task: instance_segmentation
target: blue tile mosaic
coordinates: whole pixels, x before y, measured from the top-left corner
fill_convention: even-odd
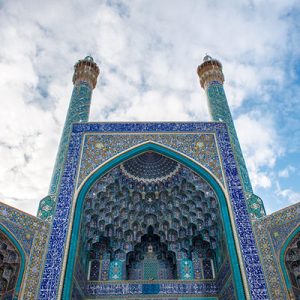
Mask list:
[[[221,157],[230,199],[232,204],[235,222],[249,287],[252,299],[268,299],[268,296],[261,265],[258,258],[258,254],[246,205],[246,201],[238,174],[237,168],[226,126],[224,123],[87,123],[83,124],[74,124],[71,136],[68,154],[61,182],[56,211],[54,216],[52,232],[50,237],[44,272],[41,284],[39,299],[57,299],[57,295],[65,248],[66,238],[70,220],[70,214],[73,195],[75,188],[75,180],[77,175],[83,134],[89,132],[212,132],[216,133],[218,145]],[[206,287],[200,284],[189,284],[183,283],[172,286],[165,284],[161,284],[160,289],[160,293],[197,294]],[[106,286],[102,285],[97,287],[97,289],[108,289],[114,293],[122,292],[125,288],[128,294],[136,290],[142,291],[142,286],[138,284],[133,286],[127,284],[126,287],[121,285],[115,285],[113,290]]]
[[[281,268],[278,262],[280,262],[280,252],[286,240],[295,229],[300,226],[300,218],[299,214],[300,210],[300,202],[294,205],[275,213],[255,222],[254,225],[255,236],[258,247],[260,259],[262,263],[267,284],[270,295],[270,299],[283,300],[288,300],[291,296],[287,293],[286,284],[283,277],[281,276],[282,272]]]
[[[247,197],[246,200],[251,218],[259,218],[265,215],[265,211],[262,200],[253,193],[251,182],[248,173],[246,165],[239,142],[235,128],[222,83],[217,81],[211,81],[206,88],[206,92],[211,115],[212,115],[213,121],[222,121],[226,123],[228,127],[229,135],[232,143],[232,147],[237,160],[237,167],[239,170],[240,175],[242,184]]]
[[[41,200],[38,212],[38,217],[45,220],[50,221],[52,217],[54,210],[56,199],[58,186],[61,179],[65,159],[68,149],[69,138],[72,130],[72,124],[76,122],[86,122],[88,119],[90,108],[91,102],[92,88],[89,83],[84,82],[80,82],[74,86],[64,127],[62,135],[60,142],[55,164],[50,185],[49,196],[42,200]]]

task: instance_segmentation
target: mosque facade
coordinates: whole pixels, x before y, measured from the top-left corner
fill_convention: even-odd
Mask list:
[[[37,218],[0,202],[0,299],[41,299],[45,300],[64,299],[86,300],[95,299],[161,299],[169,300],[198,299],[215,300],[272,299],[277,300],[300,299],[300,203],[288,207],[270,215],[266,215],[262,199],[254,194],[223,86],[224,78],[221,62],[207,55],[197,70],[201,86],[206,92],[212,122],[102,122],[92,123],[88,121],[92,94],[100,71],[92,57],[88,56],[75,64],[73,80],[74,86],[54,168],[48,195],[40,201]]]

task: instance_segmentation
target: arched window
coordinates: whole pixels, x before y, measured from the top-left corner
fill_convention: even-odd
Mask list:
[[[15,288],[20,269],[21,259],[19,252],[13,244],[5,234],[0,231],[0,299],[10,299],[14,293]]]
[[[298,233],[293,239],[288,247],[286,251],[285,259],[285,263],[291,283],[292,287],[292,291],[296,300],[300,300],[300,233]]]
[[[90,269],[89,280],[99,280],[100,268],[100,261],[98,260],[94,260],[90,261]]]

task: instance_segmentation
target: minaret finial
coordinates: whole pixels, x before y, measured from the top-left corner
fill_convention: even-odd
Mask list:
[[[206,54],[203,59],[203,63],[202,64],[198,66],[197,71],[200,81],[201,87],[205,89],[210,82],[216,81],[222,84],[223,84],[224,80],[224,76],[222,70],[222,64],[217,60],[212,58],[210,55]]]
[[[203,62],[205,62],[213,59],[211,56],[206,53],[206,54],[203,59]]]
[[[99,74],[100,71],[98,66],[97,65],[94,61],[92,56],[88,55],[82,60],[80,60],[75,64],[74,69],[75,69],[73,77],[73,81],[74,85],[78,84],[80,82],[86,82],[93,88],[95,88],[97,82],[97,78]]]

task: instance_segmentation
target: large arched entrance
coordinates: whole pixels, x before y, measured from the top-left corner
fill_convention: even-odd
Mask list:
[[[281,265],[286,283],[288,289],[289,295],[291,299],[300,300],[300,227],[298,227],[288,238],[284,244],[281,253]]]
[[[18,295],[20,290],[25,264],[25,256],[23,251],[20,245],[6,227],[0,224],[0,299],[11,300],[18,299]]]
[[[73,292],[73,299],[85,299],[92,283],[100,286],[106,282],[156,282],[160,283],[166,280],[210,283],[215,284],[218,293],[224,283],[224,268],[228,268],[226,276],[233,278],[238,299],[244,299],[244,294],[226,201],[223,192],[211,174],[189,159],[161,146],[148,143],[135,149],[111,163],[111,167],[103,167],[90,177],[79,193],[73,225],[69,255],[65,279],[63,299],[70,299]],[[104,295],[99,292],[99,298]]]

